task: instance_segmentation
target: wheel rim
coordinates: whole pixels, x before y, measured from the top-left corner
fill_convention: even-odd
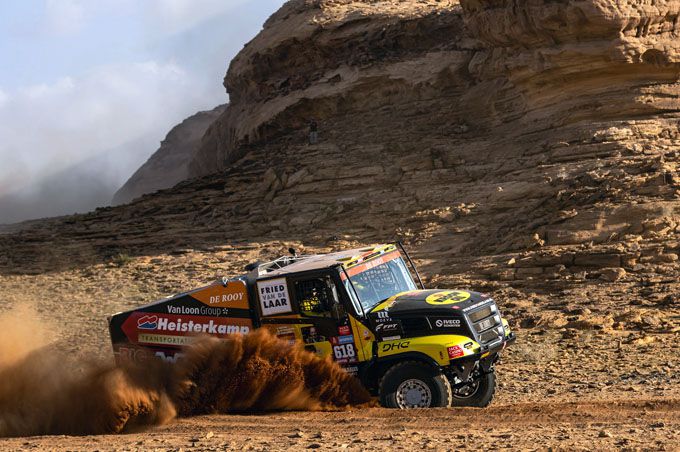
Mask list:
[[[480,381],[481,380],[477,379],[472,382],[453,391],[453,397],[460,399],[467,399],[473,397],[479,389]]]
[[[401,383],[397,389],[396,394],[397,405],[401,408],[425,408],[431,406],[432,398],[432,393],[428,385],[421,380],[415,379],[410,379]]]

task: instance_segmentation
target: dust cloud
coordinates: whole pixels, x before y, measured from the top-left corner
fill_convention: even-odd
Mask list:
[[[352,405],[361,405],[370,402],[370,395],[359,382],[330,360],[322,359],[298,346],[281,341],[265,329],[260,329],[244,336],[234,336],[226,341],[210,337],[200,338],[191,346],[186,357],[176,365],[172,391],[174,401],[181,415],[189,415],[216,412],[285,410],[308,410],[335,409]]]
[[[47,434],[89,434],[126,431],[137,427],[167,422],[175,417],[175,409],[164,388],[168,384],[163,380],[162,363],[152,363],[152,368],[147,370],[131,366],[121,367],[94,361],[82,362],[61,348],[59,343],[54,341],[56,329],[43,322],[30,307],[21,306],[0,316],[0,436],[25,436]]]
[[[51,342],[53,329],[36,318],[27,307],[20,307],[0,316],[0,437],[57,434],[83,435],[133,432],[172,421],[175,417],[209,413],[252,412],[276,410],[307,410],[340,409],[350,405],[367,404],[371,398],[359,382],[333,363],[280,340],[265,330],[258,330],[245,336],[238,335],[225,340],[206,337],[198,338],[184,351],[185,355],[176,366],[152,359],[142,365],[82,362],[58,347],[59,343]]]

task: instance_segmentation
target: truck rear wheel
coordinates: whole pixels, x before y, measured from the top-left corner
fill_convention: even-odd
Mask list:
[[[413,408],[446,407],[450,406],[452,398],[452,391],[448,380],[443,374],[430,366],[416,361],[405,361],[396,364],[389,368],[380,381],[379,392],[381,404],[385,407],[402,409]]]
[[[453,396],[452,405],[462,407],[477,407],[482,408],[488,406],[491,402],[495,394],[496,382],[495,371],[478,375],[470,384],[453,390]]]

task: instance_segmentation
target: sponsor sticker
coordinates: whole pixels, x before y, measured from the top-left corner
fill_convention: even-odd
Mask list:
[[[154,357],[172,364],[176,363],[184,354],[180,352],[175,352],[167,350],[158,350],[153,347],[143,347],[145,348],[134,347],[130,348],[126,347],[118,347],[118,349],[114,352],[116,357],[117,362],[131,362],[144,363],[149,359]]]
[[[374,322],[378,323],[383,322],[390,322],[394,320],[392,319],[387,311],[383,310],[384,311],[379,311],[377,312],[375,317],[373,317]]]
[[[461,323],[460,319],[449,319],[446,318],[442,319],[438,319],[434,320],[434,326],[437,328],[455,328],[460,327]]]
[[[163,331],[193,333],[202,333],[223,335],[225,334],[248,333],[250,329],[248,326],[241,326],[234,324],[224,322],[219,319],[207,319],[195,317],[188,319],[177,316],[159,317],[155,329],[157,331]]]
[[[360,265],[358,261],[356,266],[347,269],[347,274],[351,277],[356,275],[360,273],[378,266],[382,264],[396,259],[400,257],[399,251],[394,251],[386,254],[382,256],[372,259],[361,264]]]
[[[154,315],[144,315],[137,320],[137,328],[145,330],[153,330],[157,328],[158,316]]]
[[[205,288],[189,293],[192,298],[199,301],[204,304],[211,307],[229,308],[248,309],[248,301],[247,288],[245,282],[240,281],[228,281],[226,287],[220,283],[214,284]]]
[[[401,341],[403,342],[388,343],[384,343],[381,348],[383,353],[384,352],[398,351],[401,350],[408,349],[410,345],[410,341]]]
[[[149,350],[144,348],[136,347],[114,346],[114,355],[117,362],[137,362],[142,363],[146,361],[149,357]]]
[[[161,351],[157,351],[154,356],[166,362],[173,364],[175,363],[184,356],[184,354],[180,352],[174,353],[174,354]]]
[[[403,331],[401,321],[397,319],[390,319],[389,321],[379,322],[374,322],[373,326],[376,336],[382,340],[388,340],[401,338]]]
[[[468,312],[475,309],[480,307],[488,303],[489,300],[485,300],[463,309],[463,312]]]
[[[261,281],[257,283],[259,297],[263,315],[266,316],[276,314],[292,312],[292,309],[288,292],[286,280],[285,278],[272,279],[274,280]]]
[[[450,359],[454,359],[459,357],[464,356],[465,353],[463,349],[459,346],[455,345],[447,348],[448,352],[448,355]]]
[[[275,333],[277,336],[281,335],[294,334],[295,332],[294,328],[291,326],[277,326],[276,329]]]
[[[216,336],[225,336],[231,334],[246,334],[252,329],[252,320],[244,318],[234,318],[175,315],[171,314],[135,312],[122,324],[122,330],[132,343],[142,342],[141,337],[145,334],[153,335],[146,337],[146,343],[173,345],[179,345],[176,339],[154,338],[153,334],[168,334],[172,336],[192,336],[198,334],[208,334]]]
[[[358,367],[356,366],[348,366],[343,368],[345,371],[346,372],[350,374],[355,375],[358,373]]]
[[[465,301],[470,298],[471,295],[470,292],[459,290],[449,290],[447,291],[438,292],[428,296],[425,301],[429,304],[436,305],[446,305],[460,303]]]
[[[166,309],[168,314],[183,315],[198,315],[218,317],[224,314],[226,315],[227,308],[212,308],[204,305],[198,306],[186,306],[166,305]]]
[[[141,333],[138,338],[138,342],[141,343],[161,345],[182,346],[187,345],[193,338],[189,336],[165,335],[153,334]]]
[[[349,335],[351,334],[351,330],[349,326],[339,326],[338,328],[338,332],[340,336],[344,336]]]
[[[392,322],[390,323],[380,323],[376,325],[376,332],[380,333],[381,335],[386,334],[400,332],[401,330],[401,326],[399,322]]]
[[[353,335],[349,335],[347,336],[339,336],[337,340],[338,344],[346,344],[353,343],[354,341],[354,337]]]

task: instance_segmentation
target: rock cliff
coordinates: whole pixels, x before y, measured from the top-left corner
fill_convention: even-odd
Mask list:
[[[189,177],[188,165],[193,152],[200,144],[202,138],[208,127],[225,109],[227,105],[221,105],[209,111],[198,112],[171,129],[157,151],[139,168],[115,194],[112,201],[113,205],[127,203],[144,194],[151,193],[161,189],[169,188]]]
[[[66,259],[70,264],[119,252],[147,253],[185,247],[208,247],[235,240],[264,243],[280,239],[299,240],[314,246],[341,246],[347,241],[371,242],[400,238],[413,244],[433,281],[471,279],[530,287],[571,284],[593,280],[631,281],[676,273],[680,217],[678,162],[680,147],[678,20],[680,1],[643,2],[618,0],[523,1],[479,0],[402,2],[296,1],[285,4],[232,62],[225,80],[231,103],[209,128],[188,164],[191,176],[203,176],[127,205],[45,223],[2,237],[4,268],[49,267],[52,260]],[[319,123],[320,143],[307,143],[307,123],[312,118]],[[46,256],[35,251],[43,242],[65,244]]]

